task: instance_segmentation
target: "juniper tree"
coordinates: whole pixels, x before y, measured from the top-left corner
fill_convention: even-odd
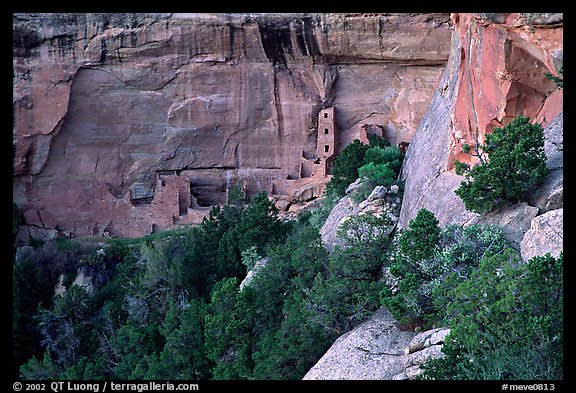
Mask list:
[[[502,128],[495,128],[491,134],[487,134],[484,145],[477,142],[474,146],[463,145],[463,151],[479,159],[479,163],[474,166],[455,160],[455,173],[466,177],[455,192],[462,200],[467,209],[482,214],[487,213],[495,208],[527,199],[531,190],[542,182],[547,173],[543,128],[539,123],[530,123],[529,118],[524,116],[518,116],[508,125]]]

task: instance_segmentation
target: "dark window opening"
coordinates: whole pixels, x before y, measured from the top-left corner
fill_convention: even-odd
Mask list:
[[[324,114],[324,118],[328,118],[328,114],[326,111]]]
[[[325,145],[324,148],[326,153],[329,152],[329,145]]]
[[[329,129],[327,128],[325,128],[324,131],[325,134],[328,134],[329,133]]]

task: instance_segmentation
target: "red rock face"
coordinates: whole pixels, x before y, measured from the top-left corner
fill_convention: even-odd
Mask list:
[[[454,192],[464,179],[454,173],[454,159],[467,162],[470,156],[462,153],[462,143],[473,145],[476,140],[483,142],[485,135],[497,127],[507,125],[516,115],[524,115],[544,125],[545,148],[551,172],[545,182],[545,189],[534,192],[538,199],[555,200],[551,193],[562,196],[563,102],[563,90],[557,89],[555,84],[545,77],[547,72],[556,75],[563,59],[563,14],[451,14],[454,25],[450,56],[438,87],[407,151],[402,171],[402,179],[406,181],[404,198],[398,226],[405,228],[422,207],[434,212],[442,226],[454,223],[463,223],[475,219],[477,215],[466,210],[462,202]]]
[[[260,191],[284,190],[288,195],[314,183],[326,183],[303,172],[301,159],[315,156],[318,114],[323,107],[334,106],[341,138],[337,152],[358,135],[362,126],[380,127],[393,142],[409,142],[430,100],[448,56],[451,31],[448,14],[299,14],[295,15],[143,14],[15,14],[13,18],[14,42],[14,199],[29,220],[29,224],[77,235],[101,233],[106,229],[111,235],[132,236],[147,234],[154,223],[161,227],[198,218],[167,214],[171,217],[153,217],[163,209],[143,207],[141,202],[159,203],[161,191],[157,187],[157,176],[176,173],[189,179],[192,194],[201,207],[225,202],[226,189],[241,179],[250,195]],[[285,179],[300,180],[291,185]]]
[[[455,14],[451,16],[455,22],[455,34],[458,34],[462,43],[457,95],[453,112],[454,137],[451,144],[447,169],[453,169],[453,160],[468,161],[470,155],[460,154],[463,143],[470,144],[477,140],[482,142],[486,133],[490,133],[496,127],[503,127],[518,115],[527,116],[545,126],[562,111],[562,91],[557,89],[555,84],[544,76],[547,72],[557,75],[556,69],[561,61],[563,46],[563,33],[562,20],[530,20],[527,16],[520,14],[500,14],[496,15],[470,14]]]

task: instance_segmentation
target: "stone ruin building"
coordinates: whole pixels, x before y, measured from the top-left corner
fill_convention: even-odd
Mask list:
[[[104,236],[137,237],[176,226],[200,224],[209,214],[212,206],[199,202],[193,194],[194,174],[187,171],[160,171],[155,173],[155,184],[135,183],[126,195],[119,197],[113,193],[108,185],[101,185],[101,189],[97,194],[102,196],[94,202],[96,222],[90,228],[78,224],[72,230],[63,231],[64,235],[88,234],[94,236]],[[281,212],[294,213],[311,201],[318,198],[324,193],[327,183],[331,180],[333,167],[338,153],[344,146],[340,146],[339,134],[335,119],[335,107],[328,107],[320,110],[318,114],[316,148],[314,155],[306,156],[303,149],[301,154],[298,173],[295,178],[275,179],[269,183],[260,185],[260,189],[265,190]],[[375,134],[383,136],[382,127],[372,124],[364,124],[359,127],[358,138],[363,143],[368,143],[368,135]],[[229,189],[233,184],[228,181],[222,190],[226,198],[222,202],[226,203]],[[37,220],[30,216],[29,210],[25,220],[33,225]],[[246,184],[239,175],[240,182],[246,195]]]

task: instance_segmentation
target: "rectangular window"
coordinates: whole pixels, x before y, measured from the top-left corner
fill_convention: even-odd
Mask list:
[[[326,153],[329,152],[329,145],[325,145],[324,148]]]
[[[325,134],[328,134],[329,133],[329,129],[327,128],[325,128],[324,131]]]
[[[326,111],[324,114],[324,118],[328,118],[328,114]]]

